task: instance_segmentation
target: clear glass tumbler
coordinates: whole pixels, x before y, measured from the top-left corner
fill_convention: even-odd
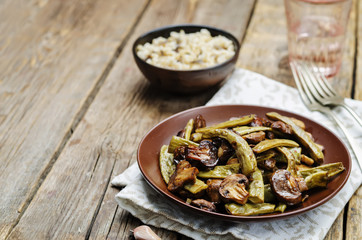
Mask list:
[[[318,67],[319,71],[327,77],[332,77],[336,75],[340,68],[345,40],[345,36],[352,0],[284,0],[288,30],[288,41],[289,61],[298,60],[312,61]]]

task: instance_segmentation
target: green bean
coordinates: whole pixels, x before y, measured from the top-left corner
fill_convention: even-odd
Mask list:
[[[296,164],[295,155],[291,152],[289,148],[283,147],[277,147],[277,150],[281,152],[286,158],[288,162],[287,170],[291,173],[293,177],[297,177],[298,176],[296,168]]]
[[[264,188],[263,177],[261,171],[258,169],[252,173],[251,176],[251,181],[249,187],[249,197],[248,199],[253,203],[263,203],[264,201]]]
[[[287,206],[285,203],[282,203],[280,201],[275,209],[275,212],[281,212],[282,213],[286,210]]]
[[[200,178],[213,178],[222,179],[232,174],[235,174],[239,172],[240,168],[240,164],[238,163],[234,164],[226,165],[215,166],[214,169],[206,171],[200,171],[197,176]]]
[[[189,140],[187,140],[183,138],[175,136],[173,136],[169,144],[168,151],[170,153],[174,153],[175,149],[181,146],[186,146],[190,145],[199,146],[199,144]]]
[[[251,114],[252,115],[243,116],[243,117],[227,121],[217,124],[208,127],[196,129],[196,132],[200,132],[202,133],[207,132],[211,130],[229,128],[231,128],[239,126],[246,125],[253,121],[255,115]]]
[[[256,127],[242,126],[240,127],[233,128],[234,131],[238,133],[238,134],[242,136],[243,135],[244,135],[255,132],[264,131],[270,131],[273,129],[269,127],[264,127],[260,126]]]
[[[315,188],[318,187],[326,187],[328,182],[328,172],[326,171],[320,171],[311,174],[304,178],[305,181],[308,188],[309,189]]]
[[[309,189],[317,187],[326,187],[330,179],[334,176],[345,170],[344,165],[340,162],[336,162],[338,163],[333,163],[327,164],[312,168],[300,170],[299,172],[304,179]]]
[[[190,119],[186,125],[185,130],[184,128],[185,132],[185,137],[183,137],[187,140],[190,140],[191,134],[193,132],[194,128],[194,119]]]
[[[176,168],[176,166],[173,160],[173,154],[169,153],[168,152],[168,145],[163,145],[161,148],[160,152],[159,161],[161,174],[166,184],[168,184],[169,180],[171,176],[174,172]]]
[[[300,147],[295,147],[293,148],[289,148],[290,152],[294,155],[294,158],[296,162],[296,164],[300,164],[301,162],[302,148]]]
[[[334,163],[331,163],[319,166],[312,168],[304,169],[299,171],[301,175],[305,178],[310,175],[316,173],[323,171],[326,171],[327,173],[327,177],[328,179],[332,177],[345,170],[344,166],[343,166],[342,162],[338,162]]]
[[[322,164],[324,159],[324,157],[323,153],[319,147],[317,145],[311,138],[308,133],[298,126],[295,123],[291,118],[284,116],[281,115],[275,112],[271,112],[266,114],[270,119],[275,120],[279,120],[291,126],[293,133],[304,147],[307,149],[311,156],[318,164]]]
[[[292,147],[298,147],[299,145],[298,143],[292,140],[286,139],[267,139],[260,142],[253,148],[253,152],[257,153],[261,153],[271,149],[274,148],[281,146]]]
[[[256,156],[256,158],[257,162],[261,162],[266,160],[272,158],[278,154],[273,150],[266,150],[268,151],[263,152],[260,154]]]
[[[184,185],[184,189],[185,189],[194,194],[196,194],[208,188],[208,185],[201,180],[197,179],[196,179],[195,183],[191,184],[186,184]]]
[[[245,216],[258,215],[263,214],[270,213],[274,212],[275,206],[274,204],[266,203],[261,203],[255,204],[251,203],[247,203],[244,205],[242,205],[234,203],[226,203],[225,206],[227,212],[233,215]]]
[[[204,132],[203,137],[206,138],[220,137],[226,139],[233,147],[235,149],[236,155],[238,159],[241,164],[241,171],[244,175],[248,176],[252,173],[257,170],[257,164],[255,156],[252,150],[248,144],[241,136],[234,132],[230,130],[224,129],[214,129]]]

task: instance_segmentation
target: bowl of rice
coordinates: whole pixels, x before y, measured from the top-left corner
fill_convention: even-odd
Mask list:
[[[178,25],[159,28],[146,33],[141,36],[135,41],[132,49],[134,58],[137,65],[142,73],[153,85],[167,91],[174,93],[196,93],[215,86],[223,82],[234,69],[239,53],[240,45],[237,39],[231,34],[223,30],[208,26],[202,25]]]

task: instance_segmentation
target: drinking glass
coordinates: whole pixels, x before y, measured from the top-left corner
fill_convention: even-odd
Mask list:
[[[288,30],[288,42],[289,60],[303,60],[313,62],[318,68],[319,72],[323,73],[327,77],[332,77],[336,75],[340,69],[345,41],[346,30],[350,12],[352,0],[284,0]]]

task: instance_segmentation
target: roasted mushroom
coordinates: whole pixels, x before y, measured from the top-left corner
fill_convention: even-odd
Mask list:
[[[278,169],[280,170],[275,171],[272,176],[270,181],[272,189],[279,201],[286,203],[288,205],[294,205],[299,204],[302,200],[302,195],[300,190],[299,187],[298,181],[293,177],[289,171],[282,169]]]
[[[269,127],[272,123],[269,119],[265,118],[257,117],[255,117],[253,121],[250,124],[250,126],[254,127],[261,126],[265,126]]]
[[[290,135],[293,133],[292,128],[291,126],[281,121],[276,121],[271,124],[271,128],[274,130],[276,130],[282,133]]]
[[[263,161],[259,162],[258,163],[258,167],[260,167],[262,169],[269,171],[273,171],[275,169],[276,165],[276,160],[272,158],[270,158]]]
[[[174,160],[176,163],[177,164],[181,161],[186,159],[186,148],[188,147],[183,146],[179,146],[181,147],[176,148],[174,152]]]
[[[183,129],[179,131],[176,136],[183,138],[185,137],[185,129]]]
[[[221,201],[221,196],[219,192],[219,190],[222,180],[220,179],[210,179],[206,182],[208,186],[207,190],[206,188],[206,193],[210,201],[216,203],[220,203]]]
[[[187,160],[193,165],[202,169],[206,167],[207,168],[211,168],[215,166],[218,162],[217,152],[217,148],[213,145],[211,141],[207,140],[202,140],[204,141],[201,141],[198,147],[194,146],[188,146],[186,150],[186,160]]]
[[[190,204],[199,208],[205,210],[209,211],[214,212],[216,211],[216,207],[215,204],[204,199],[194,199],[196,200],[192,200]]]
[[[235,151],[231,145],[228,141],[222,138],[217,138],[213,139],[213,141],[214,146],[216,146],[218,150],[217,151],[217,155],[219,159],[219,164],[225,164],[228,160],[228,159],[234,155]]]
[[[228,202],[231,200],[236,202],[240,204],[245,204],[247,201],[249,196],[249,192],[245,189],[248,187],[249,183],[248,179],[245,175],[241,174],[232,174],[224,179],[221,183],[220,185],[219,192],[222,197],[224,201]]]
[[[198,114],[200,115],[197,115],[194,121],[194,127],[195,131],[197,129],[206,127],[206,122],[202,115]]]
[[[199,172],[197,168],[196,167],[192,167],[190,163],[184,160],[179,162],[179,164],[177,164],[175,172],[171,176],[167,187],[169,191],[175,192],[176,191],[180,190],[185,184],[189,183],[193,183],[196,181],[196,177]]]
[[[265,136],[266,136],[265,132],[261,131],[257,132],[255,132],[242,136],[249,144],[256,144],[264,140],[265,140]]]

